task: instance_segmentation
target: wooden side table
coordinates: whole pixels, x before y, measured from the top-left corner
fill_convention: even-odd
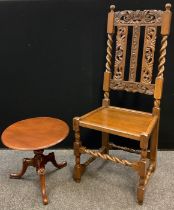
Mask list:
[[[29,151],[30,150],[34,151],[34,158],[24,158],[23,162],[23,166],[21,172],[17,173],[12,173],[9,178],[21,178],[27,170],[28,166],[32,166],[36,168],[36,171],[40,177],[41,191],[44,205],[48,203],[48,199],[46,194],[45,179],[45,167],[46,163],[50,161],[56,168],[60,169],[66,166],[67,164],[65,161],[61,163],[56,163],[55,156],[53,152],[47,155],[43,155],[44,149],[59,143],[64,140],[67,136],[69,132],[69,128],[67,124],[63,121],[55,118],[45,117],[35,117],[37,118],[32,118],[20,121],[13,124],[4,130],[2,134],[2,140],[3,144],[12,149]]]

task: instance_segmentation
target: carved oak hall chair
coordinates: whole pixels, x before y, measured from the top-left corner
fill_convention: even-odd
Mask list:
[[[119,163],[132,168],[137,171],[140,178],[137,189],[137,200],[139,204],[143,203],[145,188],[152,173],[155,171],[156,165],[158,138],[159,123],[160,117],[160,102],[162,94],[164,66],[165,62],[167,42],[167,39],[170,32],[171,13],[170,9],[171,5],[166,3],[165,7],[165,11],[157,10],[132,11],[128,10],[115,12],[115,6],[111,5],[108,17],[107,30],[108,38],[107,43],[106,70],[104,74],[104,80],[103,84],[104,98],[102,104],[102,106],[80,117],[75,117],[73,120],[73,128],[75,132],[74,152],[75,156],[75,164],[73,177],[76,182],[80,182],[82,174],[87,166],[94,160],[99,157],[105,160],[110,160],[115,163]],[[144,94],[152,95],[154,98],[154,105],[151,113],[110,106],[110,101],[109,96],[110,90],[122,90],[130,92],[138,92]],[[82,146],[80,135],[80,127],[83,127],[100,131],[102,132],[102,148],[97,152]],[[129,148],[119,146],[109,143],[109,134],[113,134],[133,140],[139,141],[140,145],[140,152]],[[136,161],[130,161],[109,155],[108,152],[110,148],[117,148],[129,152],[134,152],[140,154],[140,159]],[[160,27],[161,41],[158,71],[153,85],[152,78],[154,58],[154,54],[158,27]],[[132,42],[130,59],[129,76],[128,82],[125,80],[124,73],[126,59],[127,39],[130,28],[132,28]],[[139,44],[141,29],[144,26],[144,38],[142,60],[142,65],[139,71],[141,71],[140,80],[139,82],[137,78],[137,65],[139,53]],[[112,74],[112,58],[113,54],[112,50],[113,46],[113,37],[116,33],[116,48],[114,70]],[[81,154],[90,154],[92,157],[82,164],[80,161]],[[150,152],[148,149],[148,145],[150,142]]]

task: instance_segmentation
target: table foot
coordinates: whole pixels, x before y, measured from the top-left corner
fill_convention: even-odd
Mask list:
[[[33,159],[25,158],[23,160],[23,164],[21,172],[17,173],[14,173],[10,174],[10,178],[16,179],[20,179],[25,173],[28,167],[29,166],[33,166]]]

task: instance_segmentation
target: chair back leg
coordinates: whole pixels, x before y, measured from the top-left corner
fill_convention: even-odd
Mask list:
[[[109,134],[104,132],[102,132],[102,149],[103,147],[105,149],[104,153],[108,154],[109,152]]]

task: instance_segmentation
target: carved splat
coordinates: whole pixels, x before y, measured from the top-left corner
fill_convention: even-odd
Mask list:
[[[129,73],[129,81],[135,81],[136,77],[137,64],[138,54],[139,45],[140,31],[140,27],[136,25],[136,26],[133,27],[132,45],[131,52],[130,66]]]
[[[125,66],[126,50],[127,43],[128,27],[126,26],[122,26],[124,27],[119,27],[117,28],[116,43],[116,52],[115,57],[114,74],[114,78],[119,80],[123,80],[124,78],[124,70]]]
[[[144,44],[143,55],[142,62],[141,79],[140,81],[143,83],[151,83],[152,79],[152,74],[154,59],[155,46],[156,40],[157,27],[155,26],[147,26],[145,29]]]

